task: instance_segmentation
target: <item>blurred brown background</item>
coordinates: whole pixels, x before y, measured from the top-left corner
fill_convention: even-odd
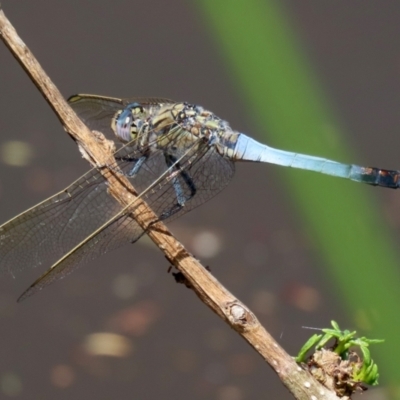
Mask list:
[[[27,399],[110,399],[113,395],[119,399],[164,398],[238,400],[264,397],[291,398],[273,373],[247,344],[206,308],[190,291],[175,283],[167,271],[169,264],[147,239],[134,246],[128,246],[99,259],[22,304],[16,304],[16,298],[42,271],[27,271],[14,280],[5,275],[0,281],[0,397]],[[179,0],[132,0],[62,1],[38,0],[29,2],[3,0],[2,5],[9,19],[64,95],[92,93],[114,96],[161,96],[201,104],[229,122],[236,129],[257,138],[258,134],[250,118],[243,113],[243,103],[238,90],[230,79],[216,45],[192,2]],[[347,317],[324,273],[324,268],[287,197],[291,193],[279,183],[276,168],[265,165],[239,165],[234,181],[217,198],[170,225],[173,232],[236,295],[255,311],[262,322],[289,353],[294,354],[311,333],[301,326],[324,327],[332,317],[345,326]],[[298,37],[359,157],[353,162],[398,169],[400,82],[400,2],[360,0],[353,1],[285,0],[284,4]],[[0,45],[0,221],[4,221],[65,187],[87,169],[74,144],[63,131],[51,110],[4,45]],[[382,208],[394,235],[399,233],[398,198],[392,191],[376,191],[376,207]],[[383,394],[377,388],[367,395],[377,398]]]

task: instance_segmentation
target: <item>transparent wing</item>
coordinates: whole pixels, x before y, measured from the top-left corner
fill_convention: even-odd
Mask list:
[[[117,201],[107,193],[107,186],[103,177],[96,169],[92,169],[64,190],[26,211],[0,226],[0,271],[6,271],[14,275],[25,268],[50,265],[69,251],[120,211],[121,207]],[[127,170],[132,168],[141,155],[140,151],[123,147],[116,153],[122,156],[129,155],[129,161],[121,161],[121,167]],[[136,146],[133,141],[129,146]],[[141,151],[147,151],[144,147]]]
[[[205,202],[217,194],[228,184],[234,173],[234,166],[232,162],[222,157],[216,152],[214,146],[201,149],[196,147],[179,156],[173,166],[168,168],[165,159],[165,152],[157,152],[151,156],[132,180],[133,185],[156,214],[163,219],[170,219],[180,216]],[[117,216],[113,218],[77,246],[69,253],[55,264],[23,293],[19,300],[20,301],[30,296],[55,281],[66,276],[85,263],[123,244],[137,240],[144,233],[132,216],[120,212]],[[173,212],[177,207],[177,181],[182,191],[181,195],[186,199],[184,206]],[[130,166],[127,162],[122,168]]]
[[[94,230],[118,212],[120,208],[117,202],[107,194],[107,189],[104,179],[96,170],[92,170],[80,178],[66,189],[16,217],[4,224],[0,228],[0,270],[9,272],[13,275],[17,272],[27,267],[35,267],[52,263],[76,245]]]
[[[156,105],[162,103],[175,103],[171,100],[160,98],[142,98],[136,97],[123,99],[86,94],[77,94],[69,98],[68,101],[70,105],[87,126],[92,130],[96,130],[108,135],[114,136],[111,126],[112,119],[116,113],[130,103],[137,102],[143,105]]]
[[[93,95],[78,95],[80,94],[69,97],[68,101],[70,105],[77,114],[91,130],[96,130],[109,135],[113,135],[113,132],[111,128],[111,122],[114,115],[124,107],[122,100],[117,98],[97,96]]]

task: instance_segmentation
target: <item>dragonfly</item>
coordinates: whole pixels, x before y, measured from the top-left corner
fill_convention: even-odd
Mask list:
[[[396,188],[400,186],[400,171],[396,171],[345,164],[323,158],[275,149],[231,128],[228,123],[211,112],[198,105],[161,98],[130,98],[124,99],[94,95],[80,94],[69,98],[69,103],[76,113],[91,130],[116,137],[122,146],[113,154],[119,173],[127,177],[141,198],[150,206],[161,222],[179,217],[215,196],[228,184],[234,175],[236,162],[261,162],[312,171],[377,186]],[[145,232],[130,214],[136,203],[124,208],[108,193],[107,181],[95,167],[82,176],[65,189],[22,213],[0,226],[0,270],[15,274],[25,268],[51,266],[17,300],[23,300],[96,258],[125,244],[135,243]]]

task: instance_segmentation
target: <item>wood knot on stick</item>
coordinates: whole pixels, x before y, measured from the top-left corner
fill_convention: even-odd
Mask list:
[[[112,153],[113,153],[116,151],[116,147],[114,142],[111,140],[106,139],[106,138],[103,133],[99,131],[93,130],[92,133],[96,141],[102,145],[105,151]]]
[[[255,315],[248,309],[242,304],[238,302],[227,303],[225,309],[225,313],[228,319],[235,328],[241,331],[247,331],[254,327],[257,323]]]

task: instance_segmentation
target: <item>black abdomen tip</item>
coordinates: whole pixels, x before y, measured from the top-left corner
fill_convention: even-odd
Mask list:
[[[369,184],[374,185],[391,188],[399,188],[399,181],[400,173],[399,171],[389,170],[374,168],[364,168],[362,174],[362,181]]]

